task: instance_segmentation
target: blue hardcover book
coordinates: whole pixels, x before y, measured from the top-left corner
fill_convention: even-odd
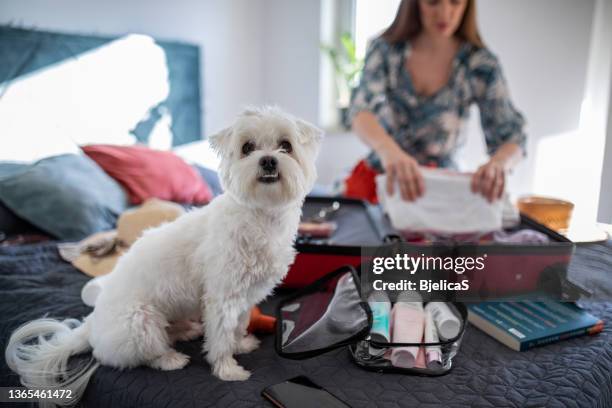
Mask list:
[[[486,302],[469,305],[468,319],[470,323],[512,349],[522,351],[535,347],[582,335],[599,333],[603,328],[603,322],[599,319],[581,309],[573,303],[556,301],[527,301],[499,302]]]

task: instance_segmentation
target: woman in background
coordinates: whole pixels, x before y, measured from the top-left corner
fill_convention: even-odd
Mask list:
[[[498,199],[504,191],[506,174],[525,153],[526,136],[523,130],[524,119],[512,104],[498,59],[483,45],[476,24],[475,0],[402,0],[394,21],[384,33],[369,44],[360,84],[353,94],[349,115],[353,130],[373,150],[366,159],[359,162],[346,182],[345,195],[377,202],[374,176],[382,172],[387,173],[387,192],[392,195],[396,184],[404,200],[414,200],[425,192],[420,166],[454,168],[453,155],[458,146],[458,137],[462,122],[468,117],[470,105],[475,102],[480,109],[481,122],[490,159],[475,172],[472,178],[472,191],[482,194],[490,201]]]

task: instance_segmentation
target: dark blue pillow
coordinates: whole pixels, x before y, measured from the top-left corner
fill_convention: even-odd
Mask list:
[[[80,240],[96,232],[115,228],[117,218],[128,206],[127,196],[121,186],[109,176],[94,162],[86,156],[67,154],[45,159],[27,166],[14,174],[0,178],[0,201],[18,216],[44,231],[62,240]]]
[[[20,227],[20,218],[18,217],[0,201],[0,241],[7,236],[15,233]],[[0,162],[0,179],[5,178],[17,173],[23,169],[25,165],[16,163]]]
[[[20,218],[0,201],[0,240],[4,237],[20,234],[31,233],[42,233],[41,231],[26,221]],[[28,167],[28,165],[22,163],[6,162],[0,162],[0,180],[4,178],[10,177],[22,171]]]
[[[0,241],[4,238],[15,235],[22,234],[39,234],[44,233],[25,220],[22,219],[0,201]]]
[[[220,195],[223,191],[217,172],[213,170],[197,165],[193,165],[207,184],[211,190],[214,196]]]

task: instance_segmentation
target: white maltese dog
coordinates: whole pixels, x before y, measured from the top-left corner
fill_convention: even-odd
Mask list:
[[[251,308],[266,297],[283,278],[294,258],[293,242],[297,232],[303,200],[312,187],[316,178],[315,161],[322,133],[311,125],[271,107],[247,110],[240,115],[234,125],[211,137],[210,144],[221,156],[220,176],[225,192],[203,208],[189,212],[170,223],[146,231],[120,259],[112,273],[104,277],[104,286],[96,301],[94,311],[81,322],[75,319],[59,320],[42,318],[25,324],[12,333],[6,352],[7,363],[12,370],[19,374],[24,385],[70,388],[79,398],[91,376],[100,364],[122,369],[144,365],[163,370],[180,369],[188,363],[189,357],[173,348],[173,340],[194,338],[202,334],[202,326],[185,320],[192,316],[202,316],[206,358],[216,376],[224,380],[246,380],[251,374],[238,364],[232,355],[253,351],[260,342],[246,331]],[[93,359],[85,366],[68,370],[67,363],[70,356],[92,349]]]

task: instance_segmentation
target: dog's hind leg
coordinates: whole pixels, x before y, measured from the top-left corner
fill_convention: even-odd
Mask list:
[[[165,316],[154,307],[150,305],[139,305],[134,310],[130,318],[129,324],[130,340],[146,364],[153,368],[163,370],[174,370],[183,368],[189,361],[189,356],[179,352],[171,347],[170,340],[166,329],[169,325]]]

